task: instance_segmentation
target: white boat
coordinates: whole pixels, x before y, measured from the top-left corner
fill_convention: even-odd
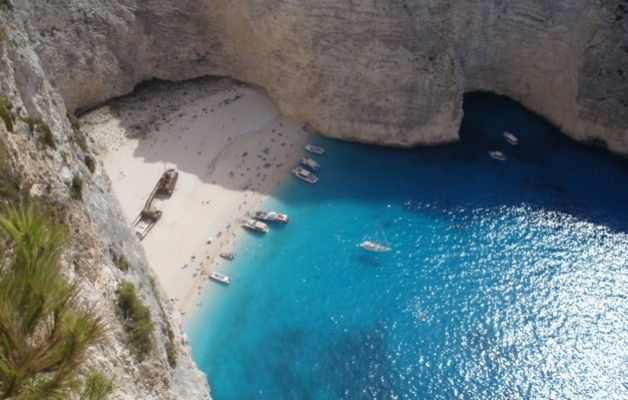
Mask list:
[[[211,272],[210,274],[210,278],[213,280],[223,284],[230,284],[231,282],[231,278],[223,274],[216,272]]]
[[[311,153],[319,155],[323,155],[325,153],[325,149],[319,146],[309,144],[304,147],[306,151],[307,151]]]
[[[504,137],[507,142],[512,145],[517,145],[518,143],[518,138],[513,134],[510,132],[506,131],[502,133]]]
[[[264,223],[253,219],[247,219],[242,223],[242,227],[253,231],[262,233],[266,234],[269,230],[268,226]]]
[[[314,184],[318,182],[319,178],[314,174],[302,167],[296,167],[292,170],[292,174],[299,178],[300,179],[312,184]]]
[[[375,242],[369,241],[363,241],[359,246],[368,251],[375,252],[386,252],[391,250],[390,248],[381,244]]]
[[[220,255],[221,259],[222,258],[230,261],[234,259],[234,253],[230,252],[224,252],[220,253]]]
[[[507,159],[506,155],[503,152],[499,151],[489,151],[488,153],[491,158],[501,161],[506,161]]]
[[[311,170],[311,171],[316,173],[320,172],[321,168],[320,164],[311,158],[307,157],[303,157],[300,162],[304,167],[306,167]]]
[[[267,211],[256,211],[251,215],[255,218],[264,221],[276,222],[284,224],[287,224],[289,221],[288,215],[286,214],[273,211],[265,212]]]

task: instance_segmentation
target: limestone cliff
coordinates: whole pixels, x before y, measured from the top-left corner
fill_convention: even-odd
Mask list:
[[[553,122],[574,139],[605,144],[614,152],[628,154],[628,81],[624,75],[628,59],[628,2],[622,0],[535,1],[531,0],[406,0],[402,1],[330,0],[120,0],[113,2],[98,0],[34,1],[16,0],[12,14],[24,23],[26,39],[32,43],[46,74],[71,110],[91,106],[132,90],[136,83],[155,77],[173,81],[204,75],[226,75],[265,88],[284,113],[311,124],[326,135],[369,142],[405,146],[456,141],[462,113],[462,96],[466,91],[481,90],[508,95]]]
[[[5,178],[5,167],[18,176],[20,188],[35,198],[45,198],[70,228],[71,238],[62,258],[68,277],[80,283],[80,298],[87,307],[93,306],[106,323],[107,329],[104,341],[90,350],[87,359],[88,367],[103,373],[114,381],[114,390],[110,398],[130,400],[145,399],[200,400],[209,398],[206,378],[192,362],[186,336],[182,331],[180,317],[152,275],[139,242],[127,225],[117,201],[111,194],[109,181],[101,167],[93,162],[89,144],[75,125],[67,118],[65,102],[51,82],[28,33],[32,28],[29,19],[18,18],[0,2],[0,92],[2,100],[0,116],[12,115],[13,125],[12,133],[0,119],[1,180]],[[120,281],[129,281],[134,284],[143,303],[148,306],[155,328],[153,332],[154,347],[145,361],[140,362],[130,347],[127,333],[116,303],[116,290]],[[114,265],[122,254],[130,265],[126,272]],[[52,137],[42,140],[41,126],[49,126]],[[73,182],[82,182],[82,188],[76,186]],[[22,4],[16,4],[17,15]]]

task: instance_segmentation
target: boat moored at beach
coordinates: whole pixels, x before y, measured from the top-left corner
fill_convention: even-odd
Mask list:
[[[226,260],[230,261],[234,259],[234,253],[230,252],[222,252],[221,254],[220,252],[220,257]]]
[[[255,211],[252,215],[252,217],[263,221],[276,222],[284,224],[287,224],[289,221],[288,215],[286,214],[273,211],[265,212],[267,211]]]
[[[506,161],[507,159],[506,155],[503,152],[499,151],[490,151],[489,150],[488,155],[494,159],[501,161]]]
[[[300,161],[301,165],[309,169],[313,172],[317,173],[320,172],[321,168],[320,164],[311,158],[307,157],[303,157]]]
[[[246,219],[242,224],[243,228],[257,232],[263,233],[265,234],[269,232],[269,228],[268,227],[265,223],[258,221],[254,219]]]
[[[323,155],[325,153],[325,149],[319,146],[309,144],[304,147],[306,151],[307,151],[311,153],[319,155]]]
[[[225,284],[227,285],[231,283],[231,279],[229,276],[216,272],[211,272],[209,277],[213,280],[220,283]]]
[[[318,182],[319,178],[314,174],[306,169],[302,167],[296,167],[292,170],[292,174],[299,178],[300,179],[309,183],[314,184]]]
[[[391,250],[390,248],[381,244],[371,241],[363,241],[359,246],[368,251],[375,252],[386,252]]]
[[[518,138],[513,134],[510,132],[506,131],[502,133],[504,137],[507,142],[512,145],[517,145],[518,143]]]

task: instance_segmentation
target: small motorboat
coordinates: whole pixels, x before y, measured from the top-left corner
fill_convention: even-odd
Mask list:
[[[231,283],[231,278],[223,274],[216,272],[211,272],[210,274],[210,278],[215,281],[227,285]]]
[[[300,162],[303,166],[309,169],[313,172],[318,173],[320,172],[321,168],[320,164],[311,158],[307,157],[303,157]]]
[[[221,254],[220,252],[220,257],[226,260],[228,260],[230,261],[234,259],[234,253],[230,252],[222,252]]]
[[[517,145],[518,143],[518,138],[513,134],[510,132],[506,131],[502,133],[504,137],[507,142],[512,145]]]
[[[489,151],[488,153],[491,158],[501,161],[506,161],[507,159],[506,155],[503,152],[499,151]]]
[[[304,147],[306,151],[307,151],[311,153],[319,155],[323,155],[325,153],[325,149],[319,146],[309,144]]]
[[[304,168],[299,166],[300,167],[296,167],[292,170],[292,174],[298,178],[311,184],[313,184],[317,183],[319,179],[316,175]]]
[[[269,228],[268,227],[265,223],[252,219],[246,219],[242,224],[243,228],[257,232],[263,233],[265,234],[269,232]]]
[[[286,214],[273,211],[265,212],[267,211],[255,211],[252,215],[252,217],[263,221],[276,222],[284,224],[287,224],[289,221],[288,215]]]
[[[369,241],[363,241],[359,246],[368,251],[375,252],[386,252],[391,250],[390,248],[381,244],[375,242]]]

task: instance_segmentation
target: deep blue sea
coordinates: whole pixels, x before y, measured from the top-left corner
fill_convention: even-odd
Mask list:
[[[407,150],[383,148],[315,138],[328,152],[317,158],[323,166],[317,186],[290,178],[275,191],[265,207],[289,213],[291,220],[287,226],[274,226],[266,237],[249,234],[238,245],[234,261],[219,268],[234,279],[228,288],[208,282],[207,299],[187,324],[195,361],[207,375],[214,399],[628,399],[628,160],[612,156],[601,149],[579,145],[564,137],[553,126],[506,98],[484,94],[467,95],[459,144]],[[392,246],[390,253],[374,254],[356,246],[367,238]],[[505,129],[519,136],[519,146],[509,146],[501,135]],[[498,148],[508,155],[506,163],[491,159],[485,152]]]

